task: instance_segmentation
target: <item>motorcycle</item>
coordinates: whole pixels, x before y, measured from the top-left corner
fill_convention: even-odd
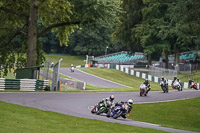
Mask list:
[[[162,81],[161,81],[160,85],[164,93],[168,93],[168,84],[166,80],[166,82]]]
[[[74,72],[74,67],[72,67],[70,68],[71,72]]]
[[[92,108],[91,113],[97,113],[95,114],[99,115],[103,113],[108,113],[109,110],[112,104],[110,101],[103,101],[105,102],[96,105]]]
[[[175,80],[172,86],[172,88],[179,90],[177,91],[182,91],[182,87],[180,83],[181,82],[179,82],[176,80]]]
[[[147,92],[146,94],[147,90],[147,86],[145,84],[141,84],[140,87],[140,96],[144,96],[142,95],[147,96]]]
[[[194,89],[198,90],[197,85],[195,82],[191,82],[191,83],[190,87]]]
[[[113,117],[115,119],[119,118],[121,116],[128,114],[128,112],[129,108],[127,104],[121,104],[123,105],[116,106],[111,112],[107,114],[107,117]]]

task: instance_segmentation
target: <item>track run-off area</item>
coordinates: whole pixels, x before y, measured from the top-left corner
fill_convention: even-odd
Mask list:
[[[183,130],[175,129],[164,127],[154,124],[136,121],[128,119],[120,119],[122,118],[117,119],[107,118],[107,117],[103,115],[98,116],[98,115],[91,114],[89,107],[92,106],[97,103],[104,98],[109,96],[113,94],[114,96],[115,94],[115,102],[120,101],[125,101],[131,98],[132,99],[134,100],[133,108],[134,110],[134,104],[149,103],[159,102],[170,101],[185,99],[189,98],[200,97],[200,91],[192,90],[185,90],[181,92],[179,92],[175,90],[176,91],[171,91],[168,93],[164,93],[160,91],[150,91],[147,97],[141,97],[139,96],[139,92],[112,92],[90,93],[61,93],[47,92],[43,93],[37,92],[0,92],[0,101],[3,101],[9,103],[16,104],[29,107],[33,107],[39,109],[47,111],[51,111],[60,113],[73,116],[85,118],[94,119],[108,122],[125,124],[135,126],[149,128],[171,132],[188,133],[192,133],[191,131],[187,131]]]

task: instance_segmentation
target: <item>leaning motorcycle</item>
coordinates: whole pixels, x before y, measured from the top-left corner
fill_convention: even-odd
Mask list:
[[[108,112],[107,117],[113,117],[115,119],[119,118],[121,116],[128,114],[128,112],[129,108],[127,104],[123,104],[118,106],[117,106],[112,110],[113,111],[109,113]]]
[[[180,83],[181,82],[175,81],[174,82],[172,86],[172,88],[179,90],[177,91],[182,91],[182,87]]]
[[[194,89],[198,90],[197,85],[195,82],[191,82],[191,83],[190,87]]]
[[[162,81],[161,80],[160,85],[164,93],[168,93],[168,84],[166,80],[166,82]]]
[[[147,86],[145,84],[141,84],[140,87],[140,96],[147,96],[147,92],[146,94],[147,90]]]
[[[97,113],[95,114],[99,115],[103,113],[107,113],[109,110],[112,104],[110,101],[105,101],[101,103],[96,105],[92,108],[91,113]]]

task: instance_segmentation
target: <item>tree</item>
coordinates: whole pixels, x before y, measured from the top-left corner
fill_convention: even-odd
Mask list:
[[[198,0],[176,0],[170,7],[168,13],[169,11],[169,16],[171,19],[169,27],[168,27],[170,34],[174,34],[176,38],[176,42],[174,43],[174,47],[176,55],[176,64],[180,63],[179,62],[179,55],[181,51],[196,50],[200,49],[199,48],[200,40],[200,16],[199,18],[200,10],[200,1]]]
[[[129,50],[134,51],[141,51],[141,47],[139,38],[136,35],[136,30],[135,32],[136,25],[141,23],[142,19],[142,10],[143,4],[142,0],[122,0],[121,9],[122,7],[122,13],[120,13],[119,18],[120,22],[119,23],[116,27],[115,31],[113,34],[114,41],[115,40],[117,40],[122,44],[128,47]]]
[[[39,65],[42,57],[36,53],[42,53],[36,50],[41,50],[41,45],[38,39],[44,35],[47,31],[55,32],[58,38],[61,45],[65,44],[66,46],[69,39],[69,35],[73,32],[75,28],[79,28],[83,25],[89,25],[95,27],[94,23],[99,20],[106,21],[112,19],[113,15],[111,11],[118,8],[113,4],[110,3],[117,3],[113,0],[109,1],[105,0],[70,0],[72,1],[62,0],[57,1],[55,0],[29,0],[31,1],[23,0],[2,0],[0,3],[0,14],[1,22],[0,33],[3,38],[4,36],[4,41],[0,42],[1,49],[1,53],[6,49],[7,51],[18,52],[18,55],[22,55],[27,47],[27,59],[26,63],[22,63],[29,67]],[[14,41],[13,41],[16,37],[23,39],[17,48],[22,50],[13,50],[8,47],[8,45],[12,46]],[[5,56],[2,54],[1,59],[1,63],[8,64],[8,61],[10,61],[11,56]],[[7,71],[7,65],[2,65],[1,70]],[[15,62],[15,58],[11,58],[14,59],[11,64]],[[18,58],[21,57],[23,56],[18,56]]]
[[[85,25],[81,27],[81,30],[75,30],[75,31],[70,37],[69,46],[74,48],[74,52],[78,54],[98,55],[102,55],[102,53],[104,54],[106,46],[108,46],[112,44],[110,37],[115,25],[118,20],[117,20],[116,16],[120,11],[120,0],[110,0],[112,1],[107,1],[107,6],[111,7],[110,8],[109,12],[111,14],[107,20],[100,20],[92,23],[92,26],[91,24]],[[81,9],[79,8],[82,7],[83,11],[81,12],[87,12],[82,6],[85,3],[81,3],[81,5],[76,7],[73,12],[77,12]],[[102,8],[99,9],[97,8],[98,11],[100,11],[99,13],[101,14],[101,10],[105,8],[100,7]],[[95,27],[95,28],[92,27],[96,26]]]

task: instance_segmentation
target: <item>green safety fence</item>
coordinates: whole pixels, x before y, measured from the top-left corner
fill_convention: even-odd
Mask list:
[[[48,87],[48,80],[44,80],[28,79],[10,79],[0,78],[0,90],[16,90],[31,91],[40,90],[44,90],[47,85]]]

